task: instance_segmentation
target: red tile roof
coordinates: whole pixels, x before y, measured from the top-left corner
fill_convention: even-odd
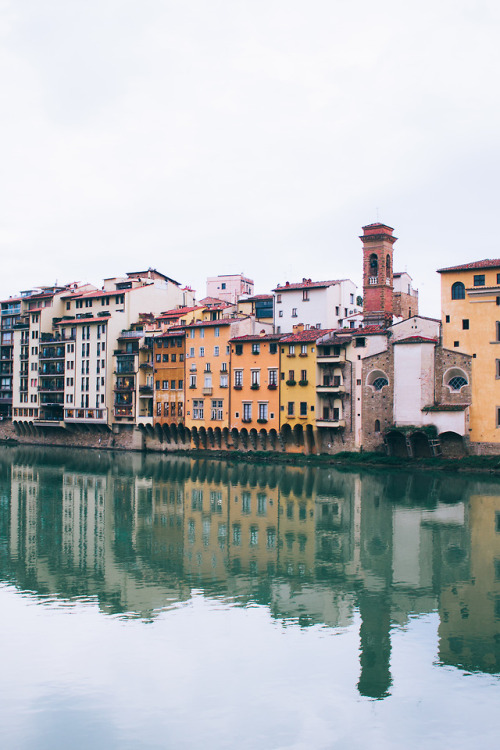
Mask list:
[[[437,343],[438,339],[434,338],[425,337],[417,335],[413,335],[415,336],[411,336],[401,339],[399,339],[393,342],[392,341],[393,345],[400,344],[407,344],[430,343]]]
[[[479,261],[473,262],[452,267],[438,269],[438,273],[451,272],[465,270],[469,270],[491,268],[500,268],[500,259],[485,259]]]
[[[72,326],[80,324],[98,323],[102,323],[107,322],[110,318],[110,316],[104,316],[100,317],[82,318],[66,320],[61,320],[53,324],[55,325],[62,326]]]
[[[239,300],[243,302],[250,301],[264,300],[273,299],[273,295],[269,294],[257,294],[259,295],[254,295],[246,297],[243,297]]]
[[[325,335],[332,332],[331,329],[311,329],[291,334],[285,334],[283,338],[281,338],[280,343],[289,343],[312,342]]]
[[[186,307],[169,310],[161,313],[160,315],[156,316],[159,319],[165,318],[178,317],[182,315],[196,310],[203,309],[203,306],[193,306],[191,307]]]
[[[249,316],[246,316],[241,318],[228,318],[217,320],[204,321],[194,322],[186,326],[186,328],[200,327],[207,326],[224,326],[229,325],[247,320]]]
[[[339,284],[341,280],[330,280],[314,282],[310,280],[306,280],[298,283],[287,283],[283,286],[279,285],[272,291],[277,292],[281,292],[285,291],[305,289],[316,288],[325,288],[334,285]]]

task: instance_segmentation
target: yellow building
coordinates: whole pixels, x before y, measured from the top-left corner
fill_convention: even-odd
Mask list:
[[[316,341],[328,331],[317,329],[304,330],[303,326],[296,326],[293,333],[285,336],[280,340],[281,356],[280,391],[280,420],[281,428],[287,442],[287,450],[293,449],[294,445],[299,451],[308,443],[312,444],[312,433],[315,425],[316,415]]]
[[[472,355],[472,403],[470,409],[470,439],[472,448],[496,452],[500,443],[500,260],[484,260],[440,270],[441,280],[443,347]],[[443,383],[455,393],[467,386],[467,375],[457,367],[443,373]]]

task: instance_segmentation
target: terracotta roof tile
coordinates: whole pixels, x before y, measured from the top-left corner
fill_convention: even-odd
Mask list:
[[[279,285],[272,291],[276,292],[280,292],[294,290],[317,288],[324,288],[335,285],[339,284],[342,280],[329,280],[313,282],[308,280],[297,283],[288,283],[284,285]]]
[[[473,262],[452,267],[438,269],[438,273],[451,272],[463,270],[469,270],[491,268],[500,268],[500,259],[485,259],[479,261]]]

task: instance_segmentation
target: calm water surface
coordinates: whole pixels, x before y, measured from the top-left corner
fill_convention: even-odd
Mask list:
[[[76,451],[3,448],[0,454],[0,745],[7,750],[71,748],[350,748],[496,748],[500,721],[500,484],[492,480],[432,474],[340,471],[329,468],[301,468],[123,454]]]

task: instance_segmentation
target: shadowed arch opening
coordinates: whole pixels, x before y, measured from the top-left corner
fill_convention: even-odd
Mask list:
[[[220,449],[222,446],[222,432],[220,427],[216,427],[214,430],[214,434],[215,446]]]
[[[242,428],[240,432],[240,437],[242,446],[246,451],[248,448],[248,431],[246,428]]]
[[[251,447],[255,450],[257,449],[257,444],[258,434],[256,429],[252,428],[249,433],[249,439]]]
[[[408,458],[408,451],[404,434],[396,430],[392,430],[387,434],[386,439],[388,451],[389,455],[404,458]]]
[[[448,458],[459,458],[464,457],[467,453],[465,443],[463,436],[451,431],[447,431],[439,435],[442,455]]]
[[[267,450],[267,432],[266,430],[262,428],[259,433],[259,436],[260,444],[263,450]]]
[[[231,437],[234,448],[236,449],[239,447],[240,441],[240,437],[239,432],[237,428],[232,428],[231,433]]]
[[[303,428],[301,424],[296,424],[293,429],[293,436],[296,447],[300,447],[304,445],[304,435]]]
[[[410,440],[412,446],[413,452],[413,456],[416,458],[421,458],[430,457],[432,453],[428,437],[424,432],[416,431],[411,435]]]

